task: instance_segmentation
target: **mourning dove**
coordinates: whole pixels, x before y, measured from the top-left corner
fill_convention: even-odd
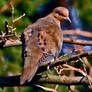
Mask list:
[[[62,22],[64,20],[69,20],[70,22],[69,16],[68,18],[69,14],[69,13],[67,9],[63,7],[58,7],[54,9],[53,12],[46,16],[46,17],[38,19],[34,24],[30,25],[26,28],[22,34],[21,39],[22,37],[23,49],[23,58],[24,66],[22,74],[20,78],[20,84],[24,84],[26,81],[29,82],[31,81],[35,74],[39,66],[41,66],[45,64],[47,64],[54,61],[55,58],[58,57],[59,54],[61,50],[63,42],[63,36],[60,26],[60,22]]]

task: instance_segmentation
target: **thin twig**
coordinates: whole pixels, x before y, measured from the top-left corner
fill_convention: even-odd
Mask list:
[[[77,55],[74,55],[66,59],[58,61],[55,61],[50,64],[50,69],[52,69],[52,68],[57,66],[60,65],[65,64],[69,62],[71,62],[78,59],[78,57],[82,58],[83,57],[92,56],[92,50],[90,51],[84,52]],[[38,73],[40,71],[41,72],[42,71],[46,71],[47,70],[47,66],[41,66],[39,70],[38,69]]]
[[[0,35],[1,38],[13,37],[15,37],[15,35]]]
[[[65,64],[63,64],[63,66],[68,68],[69,70],[73,70],[78,72],[82,74],[83,76],[87,76],[87,74],[83,71],[82,70],[69,65]]]
[[[38,87],[42,90],[49,92],[58,92],[56,91],[55,90],[55,89],[45,87],[38,85],[35,86]]]
[[[53,92],[57,92],[57,90],[59,86],[58,83],[55,87],[55,91]]]
[[[11,0],[10,4],[12,9],[12,23],[11,27],[12,25],[11,30],[11,34],[13,32],[13,28],[14,22],[13,23],[14,17],[14,6],[12,0]]]
[[[86,57],[81,58],[79,57],[79,59],[82,63],[83,64],[84,71],[87,76],[86,76],[89,82],[90,86],[92,88],[92,85],[87,74],[87,71],[86,68],[88,66],[90,69],[91,65],[89,63]],[[79,51],[76,51],[76,54],[86,51],[84,49],[83,46],[78,45],[77,48],[81,49]],[[86,65],[88,65],[86,66]]]
[[[20,19],[25,16],[25,12],[24,14],[13,20],[13,24],[14,23]]]

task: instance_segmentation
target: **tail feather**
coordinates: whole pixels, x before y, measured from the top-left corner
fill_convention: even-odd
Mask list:
[[[26,81],[30,82],[34,76],[38,68],[38,66],[36,65],[32,67],[30,67],[33,65],[31,65],[28,67],[24,68],[23,72],[20,78],[20,84],[23,85]]]

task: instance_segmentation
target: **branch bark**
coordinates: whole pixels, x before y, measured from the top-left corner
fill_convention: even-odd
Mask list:
[[[51,84],[55,84],[68,85],[66,86],[71,85],[89,85],[89,82],[86,77],[78,76],[80,77],[73,77],[61,76],[49,75],[46,77],[42,77],[40,76],[39,78],[39,75],[36,75],[30,83],[27,83],[27,81],[24,85],[20,85],[20,75],[16,75],[18,76],[12,76],[4,77],[0,77],[0,87],[6,87],[21,86],[33,86],[33,84],[42,84],[46,83]],[[92,78],[90,78],[91,84],[92,82]]]
[[[8,47],[17,46],[21,46],[22,44],[23,43],[19,40],[8,40],[3,43],[2,41],[0,44],[0,48]]]
[[[63,34],[66,35],[74,35],[83,36],[87,37],[92,38],[92,33],[87,31],[83,31],[79,29],[74,29],[76,30],[67,30],[63,31]]]
[[[81,54],[74,55],[68,58],[63,60],[65,60],[55,61],[51,63],[51,65],[50,65],[50,69],[52,69],[54,67],[59,65],[61,65],[66,63],[71,62],[78,59],[78,58],[87,57],[87,56],[92,56],[92,50],[91,51],[84,52],[79,54]],[[47,70],[47,66],[42,66],[38,69],[38,72],[46,71]],[[42,70],[40,71],[40,70]],[[40,69],[41,68],[41,69]]]
[[[69,38],[65,38],[63,39],[64,43],[66,43],[78,45],[84,45],[82,46],[87,45],[92,46],[92,41],[86,40],[85,40],[75,39],[77,40]]]

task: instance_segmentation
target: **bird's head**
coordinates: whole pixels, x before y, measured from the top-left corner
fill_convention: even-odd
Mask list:
[[[58,20],[59,21],[68,20],[70,23],[71,21],[69,17],[69,12],[67,8],[62,7],[58,7],[54,9],[52,14],[54,18]]]

